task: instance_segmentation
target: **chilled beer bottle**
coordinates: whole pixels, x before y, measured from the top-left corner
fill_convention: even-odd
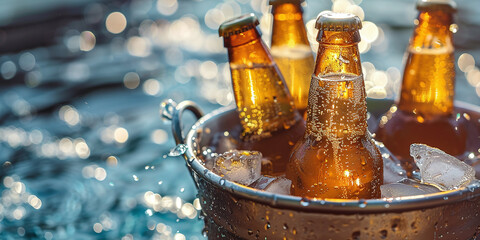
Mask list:
[[[317,17],[316,27],[319,31],[317,39],[319,46],[317,57],[309,93],[306,130],[302,139],[296,144],[287,167],[286,176],[292,181],[291,194],[299,196],[317,198],[341,198],[345,199],[376,198],[381,197],[380,188],[383,182],[383,161],[380,153],[367,130],[367,119],[366,96],[358,46],[360,39],[359,30],[362,26],[359,18],[351,14],[324,12]]]
[[[466,140],[465,118],[453,116],[454,104],[453,105],[455,80],[453,34],[453,14],[455,10],[455,2],[446,0],[423,0],[416,3],[419,14],[414,32],[407,50],[408,56],[405,67],[399,100],[382,118],[377,131],[377,138],[384,143],[391,152],[399,157],[407,170],[412,170],[413,166],[409,153],[409,146],[413,143],[422,143],[439,148],[452,155],[459,155],[465,152]]]
[[[243,149],[261,151],[264,157],[269,158],[273,164],[273,171],[269,174],[284,172],[293,143],[297,141],[304,129],[303,120],[296,109],[292,98],[281,74],[265,44],[261,39],[259,31],[256,26],[260,23],[254,14],[248,14],[224,22],[219,28],[219,35],[224,37],[224,45],[228,50],[228,54],[234,93],[242,130],[240,137],[241,141],[237,147]]]
[[[310,84],[310,80],[314,65],[314,60],[311,48],[309,44],[303,19],[303,9],[301,5],[305,0],[270,0],[270,5],[272,5],[273,21],[273,25],[271,47],[271,52],[273,57],[284,77],[289,90],[294,100],[295,105],[302,116],[306,110],[308,99],[308,92]]]

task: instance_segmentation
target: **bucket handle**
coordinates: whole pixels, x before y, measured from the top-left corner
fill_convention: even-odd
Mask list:
[[[163,119],[167,119],[172,121],[172,131],[176,144],[184,144],[185,141],[182,129],[182,125],[183,125],[181,121],[184,110],[189,110],[194,114],[197,119],[200,119],[204,115],[203,112],[195,102],[186,100],[181,102],[178,104],[171,99],[167,99],[161,103],[161,116]]]

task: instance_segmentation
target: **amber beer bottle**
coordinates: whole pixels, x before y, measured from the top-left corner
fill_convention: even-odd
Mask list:
[[[219,35],[224,37],[224,45],[228,50],[228,54],[234,93],[237,109],[242,127],[241,142],[238,147],[244,149],[261,151],[264,157],[270,158],[273,164],[273,172],[278,173],[284,172],[288,159],[289,153],[300,136],[304,128],[303,120],[296,109],[294,103],[282,76],[267,47],[261,39],[260,31],[256,27],[259,23],[254,13],[241,16],[224,22],[219,28]]]
[[[344,199],[377,198],[381,196],[380,187],[383,183],[383,160],[367,129],[367,119],[366,96],[358,46],[360,39],[359,30],[362,26],[359,18],[351,14],[327,12],[323,12],[317,18],[316,27],[319,31],[317,39],[319,46],[316,62],[309,92],[307,124],[304,136],[296,145],[293,151],[287,168],[286,175],[292,182],[291,193],[298,196],[314,198],[340,198]]]
[[[407,50],[408,56],[405,67],[399,100],[381,119],[377,133],[377,138],[385,144],[389,150],[403,161],[405,169],[411,170],[413,161],[409,155],[409,146],[413,143],[422,143],[439,148],[452,155],[460,155],[466,150],[466,131],[463,117],[458,118],[453,116],[454,104],[453,105],[455,80],[453,34],[453,14],[456,10],[454,1],[442,0],[424,0],[416,2],[419,14],[414,32]]]
[[[273,23],[271,46],[271,52],[281,72],[284,77],[289,90],[294,100],[295,105],[302,116],[306,110],[308,101],[308,92],[310,85],[310,80],[314,65],[314,60],[311,48],[309,44],[303,19],[303,9],[301,5],[305,0],[271,0],[268,2],[272,5]]]

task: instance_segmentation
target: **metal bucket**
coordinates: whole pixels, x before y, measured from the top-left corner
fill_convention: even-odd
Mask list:
[[[206,233],[209,239],[410,239],[480,239],[480,186],[472,186],[453,191],[416,196],[398,198],[338,201],[310,200],[292,196],[274,194],[244,186],[224,179],[207,169],[199,157],[202,146],[206,145],[214,133],[228,131],[240,123],[233,107],[219,109],[202,117],[202,113],[193,102],[186,101],[177,105],[172,102],[167,105],[171,114],[166,116],[172,120],[172,128],[177,144],[185,144],[186,148],[184,155],[187,165],[198,189],[205,223]],[[184,110],[191,110],[199,120],[193,125],[184,139],[181,128],[181,120]],[[384,113],[393,102],[387,100],[369,102],[369,112]],[[478,108],[467,104],[457,103],[469,111],[479,113]]]

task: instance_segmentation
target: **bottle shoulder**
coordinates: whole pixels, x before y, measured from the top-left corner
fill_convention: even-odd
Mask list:
[[[305,136],[297,142],[290,157],[302,160],[308,158],[326,159],[333,158],[338,155],[338,156],[342,157],[354,155],[362,155],[366,154],[373,158],[381,158],[381,155],[373,140],[369,135],[365,134],[366,135],[358,136],[353,138],[335,139],[333,140],[325,138],[318,139],[311,136]]]

